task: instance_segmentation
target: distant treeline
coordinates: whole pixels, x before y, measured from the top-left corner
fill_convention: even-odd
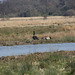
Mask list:
[[[71,16],[75,15],[75,0],[4,0],[4,2],[1,2],[0,0],[0,17],[24,17],[39,16],[46,16],[51,15],[58,16],[56,15],[63,16]]]

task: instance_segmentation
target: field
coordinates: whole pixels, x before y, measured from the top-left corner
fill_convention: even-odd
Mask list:
[[[69,51],[71,52],[65,51],[62,51],[58,52],[53,52],[43,53],[39,53],[31,54],[26,56],[26,55],[15,56],[1,57],[0,60],[0,75],[75,75],[75,51]]]
[[[38,17],[16,18],[3,18],[5,19],[0,18],[0,45],[6,46],[15,45],[33,44],[52,43],[58,43],[71,42],[75,42],[75,17],[73,16],[66,16],[68,17],[60,16],[51,16],[46,19],[45,19],[42,17]],[[0,57],[0,75],[75,75],[75,51],[56,51],[58,52],[53,52],[37,53],[27,55],[11,56],[4,57]],[[34,40],[32,39],[33,33],[34,30],[36,32],[36,36],[40,39],[38,40]],[[44,37],[51,37],[51,39],[46,40],[42,39]]]
[[[63,42],[75,42],[75,17],[73,16],[65,16],[67,17],[61,16],[52,16],[48,17],[47,19],[45,19],[42,17],[29,17],[23,18],[25,17],[19,18],[20,17],[16,18],[6,18],[2,19],[1,17],[0,22],[0,45],[16,45],[14,44],[18,45],[21,44],[19,45],[24,44],[31,44],[46,43],[53,43],[58,42],[56,43]],[[33,32],[34,31],[36,32],[36,36],[40,39],[39,40],[35,40],[35,42],[32,38]],[[48,36],[52,38],[53,39],[47,40],[43,40],[40,38],[44,37],[47,37]]]
[[[4,18],[6,19],[1,18],[0,21],[0,28],[3,27],[28,27],[32,26],[30,27],[35,26],[45,26],[56,25],[54,26],[59,25],[74,25],[75,23],[75,17],[74,16],[70,17],[70,16],[65,17],[63,16],[52,16],[48,17],[47,19],[45,19],[42,17],[28,17],[24,18],[24,17],[19,18],[21,17],[15,18]]]

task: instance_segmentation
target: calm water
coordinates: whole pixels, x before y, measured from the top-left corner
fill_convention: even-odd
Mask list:
[[[0,58],[2,56],[6,56],[19,55],[24,55],[25,54],[26,55],[31,53],[40,52],[48,52],[57,51],[66,50],[71,51],[75,51],[75,43],[59,43],[57,44],[45,44],[31,45],[25,45],[11,46],[0,46]]]

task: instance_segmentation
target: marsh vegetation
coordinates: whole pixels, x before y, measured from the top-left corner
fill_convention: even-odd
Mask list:
[[[62,75],[75,75],[75,51],[69,51],[71,52],[67,51],[61,51],[59,52],[52,52],[40,53],[30,54],[26,56],[26,55],[15,56],[1,57],[0,60],[0,74],[3,75],[59,75],[57,74]]]
[[[60,43],[65,42],[75,42],[75,26],[73,25],[60,25],[54,26],[56,25],[52,25],[48,26],[39,26],[25,27],[6,27],[0,28],[0,45],[18,45],[27,44],[31,44],[36,43],[34,44],[43,43],[57,43],[62,42]],[[32,39],[33,31],[34,29],[36,33],[36,36],[38,36],[39,40],[36,40],[36,41]],[[51,37],[51,39],[49,40],[45,40],[41,39],[44,37]]]

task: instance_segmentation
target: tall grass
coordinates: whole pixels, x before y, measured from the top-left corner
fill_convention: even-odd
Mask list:
[[[39,39],[40,40],[33,43],[43,43],[58,42],[75,42],[75,38],[74,40],[75,34],[75,29],[73,29],[73,26],[64,26],[66,27],[59,25],[60,26],[56,26],[52,25],[53,26],[41,26],[27,27],[14,27],[10,28],[8,27],[4,28],[0,28],[0,44],[8,45],[12,45],[16,44],[16,45],[20,44],[31,43],[33,42],[32,36],[33,34],[34,29],[36,33],[36,35]],[[47,36],[49,36],[53,38],[50,40],[43,40],[40,38],[44,37]]]
[[[75,59],[74,61],[75,57],[74,58],[75,54],[75,51],[71,52],[65,51],[66,52],[62,51],[60,52],[45,53],[39,53],[31,54],[27,56],[17,56],[17,59],[16,56],[4,57],[4,60],[1,60],[0,58],[0,74],[3,75],[74,75],[75,73]]]

